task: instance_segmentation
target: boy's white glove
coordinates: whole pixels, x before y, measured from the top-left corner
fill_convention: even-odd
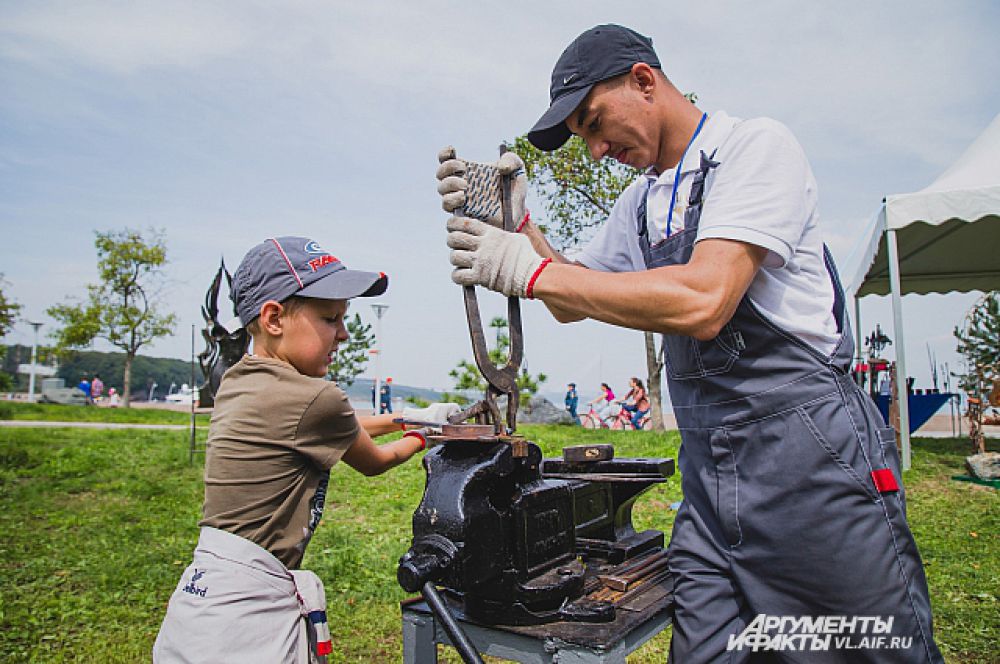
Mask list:
[[[402,419],[437,424],[446,424],[450,416],[460,412],[461,408],[457,403],[443,402],[441,403],[435,403],[425,408],[419,408],[407,407],[402,410]]]
[[[452,274],[452,280],[459,285],[480,285],[508,296],[532,298],[534,282],[551,259],[544,259],[535,252],[527,236],[501,230],[481,221],[465,217],[451,217],[448,222],[448,246],[453,249],[450,260],[456,268]]]
[[[442,208],[450,214],[462,207],[464,216],[479,219],[499,228],[503,225],[502,206],[502,193],[500,185],[500,176],[514,174],[511,183],[512,217],[515,228],[519,228],[526,216],[525,203],[527,184],[524,162],[518,155],[510,151],[506,152],[494,163],[483,163],[463,160],[456,157],[455,149],[449,145],[438,153],[440,165],[437,171],[438,192],[442,197]]]

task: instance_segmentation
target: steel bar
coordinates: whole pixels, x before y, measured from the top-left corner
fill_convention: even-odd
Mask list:
[[[668,564],[667,557],[663,558],[647,566],[626,574],[603,575],[599,577],[605,585],[615,590],[622,591],[627,591],[640,580],[649,576],[654,575],[666,569]]]
[[[610,577],[618,577],[633,574],[667,557],[667,551],[664,549],[659,549],[644,553],[628,562],[619,565],[607,574],[603,575],[599,575],[599,578]]]

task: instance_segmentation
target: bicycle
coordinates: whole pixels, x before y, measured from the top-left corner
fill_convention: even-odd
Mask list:
[[[625,409],[619,404],[618,412],[610,420],[609,428],[613,430],[643,430],[649,428],[650,418],[649,411],[639,419],[639,423],[638,429],[633,425],[632,418],[634,413]]]
[[[588,429],[594,429],[609,428],[591,404],[587,413],[579,415],[580,422],[582,427]]]
[[[587,413],[585,413],[579,416],[581,424],[584,428],[591,429],[634,430],[635,428],[632,423],[632,413],[622,408],[620,404],[616,404],[618,407],[616,412],[612,415],[602,418],[591,404]],[[643,430],[648,428],[650,419],[648,411],[639,421],[639,429]]]

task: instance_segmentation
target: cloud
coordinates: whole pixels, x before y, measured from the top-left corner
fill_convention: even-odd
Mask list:
[[[132,75],[149,68],[168,67],[191,69],[234,53],[252,43],[254,31],[238,12],[224,10],[220,5],[204,2],[173,2],[165,4],[114,2],[95,4],[79,2],[58,2],[54,3],[29,3],[5,8],[0,32],[4,37],[0,50],[6,57],[46,67],[90,67],[121,75]]]

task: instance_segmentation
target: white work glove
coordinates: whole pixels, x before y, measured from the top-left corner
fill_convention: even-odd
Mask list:
[[[502,204],[502,194],[500,179],[501,175],[515,174],[511,181],[512,219],[516,230],[523,224],[526,215],[525,202],[527,190],[524,161],[514,152],[505,152],[496,163],[480,163],[456,158],[455,148],[448,146],[438,153],[440,165],[437,171],[438,192],[442,197],[442,208],[449,213],[455,213],[460,207],[464,216],[479,219],[499,228],[503,227]]]
[[[501,230],[481,221],[465,217],[451,217],[448,222],[448,246],[453,249],[450,260],[456,268],[452,274],[452,280],[459,285],[480,285],[508,296],[531,298],[535,279],[550,260],[544,259],[536,253],[527,236]]]
[[[402,419],[437,424],[447,424],[449,417],[461,411],[461,407],[457,403],[444,402],[440,403],[435,403],[425,408],[421,408],[407,407],[402,410]]]

